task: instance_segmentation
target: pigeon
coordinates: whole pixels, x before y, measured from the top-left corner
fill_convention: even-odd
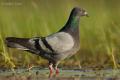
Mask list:
[[[48,60],[49,62],[49,67],[50,73],[56,72],[56,74],[59,73],[59,69],[57,67],[61,60],[65,60],[64,59],[71,56],[79,51],[80,47],[80,40],[79,29],[79,25],[80,17],[84,16],[88,16],[87,12],[82,8],[76,7],[74,8],[73,8],[70,14],[70,16],[67,22],[61,29],[54,33],[44,37],[40,37],[26,38],[7,37],[6,36],[5,42],[7,46],[11,48],[15,48],[20,50],[27,51],[31,53],[35,54],[42,57],[43,58]]]

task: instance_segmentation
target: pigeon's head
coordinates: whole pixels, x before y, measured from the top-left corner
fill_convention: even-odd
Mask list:
[[[75,7],[74,9],[73,7],[72,14],[75,16],[88,16],[88,14],[85,10],[81,8]]]

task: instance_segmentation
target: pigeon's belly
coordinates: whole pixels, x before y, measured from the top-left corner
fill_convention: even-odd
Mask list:
[[[67,51],[71,49],[72,49],[73,45],[74,47],[74,42],[73,38],[70,34],[63,32],[59,32],[61,33],[57,33],[53,35],[46,37],[47,42],[49,43],[54,50],[55,51],[59,53]]]

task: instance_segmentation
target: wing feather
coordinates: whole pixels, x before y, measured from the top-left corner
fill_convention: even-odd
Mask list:
[[[53,49],[55,49],[53,50],[59,53],[64,52],[69,50],[74,46],[74,42],[73,38],[70,34],[63,32],[58,32],[60,33],[56,33],[47,37],[46,36],[46,41],[49,43],[52,48]]]

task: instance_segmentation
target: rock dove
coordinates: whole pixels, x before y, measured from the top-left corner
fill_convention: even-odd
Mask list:
[[[77,52],[80,48],[80,44],[79,27],[79,23],[80,17],[85,16],[87,16],[87,12],[84,9],[76,7],[72,9],[70,16],[67,22],[63,28],[62,28],[57,32],[52,34],[45,37],[40,37],[28,38],[24,38],[8,37],[6,39],[6,43],[8,47],[15,48],[22,50],[27,51],[40,56],[48,60],[49,61],[49,65],[50,73],[51,73],[55,70],[57,75],[58,72],[59,74],[59,69],[57,67],[60,61],[66,58],[67,57],[71,56]]]

